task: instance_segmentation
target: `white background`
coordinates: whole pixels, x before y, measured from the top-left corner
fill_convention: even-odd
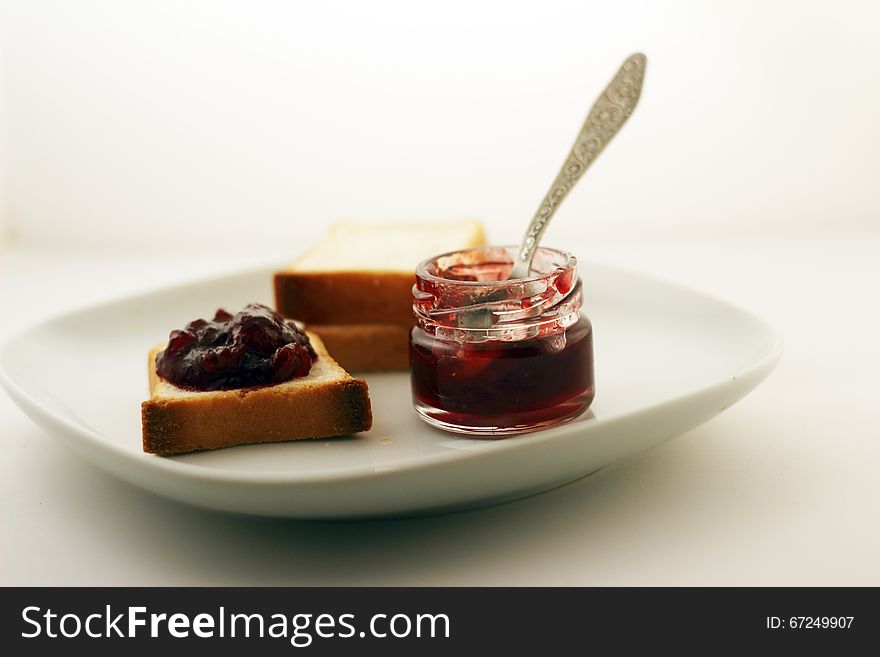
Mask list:
[[[786,354],[772,376],[747,398],[700,429],[557,491],[497,508],[416,520],[322,524],[235,518],[186,508],[129,487],[82,463],[29,422],[5,395],[0,395],[0,584],[880,584],[880,442],[877,438],[880,356],[876,332],[880,278],[880,5],[869,2],[551,2],[515,3],[6,1],[0,11],[0,294],[0,338],[41,317],[131,291],[295,255],[336,219],[481,217],[495,242],[515,242],[560,164],[590,104],[626,55],[640,49],[650,56],[646,87],[637,112],[562,207],[546,238],[591,258],[636,268],[726,297],[767,317],[786,337]]]
[[[291,253],[333,218],[444,218],[477,215],[488,222],[496,239],[515,242],[559,166],[592,101],[627,54],[640,49],[650,57],[646,89],[637,114],[566,203],[553,229],[557,236],[704,233],[839,231],[876,225],[880,208],[878,129],[880,40],[880,6],[871,2],[724,1],[720,2],[419,2],[6,1],[3,13],[7,174],[5,216],[18,237],[57,241],[178,241],[197,237],[200,243],[247,239],[257,250],[267,237],[288,242]]]

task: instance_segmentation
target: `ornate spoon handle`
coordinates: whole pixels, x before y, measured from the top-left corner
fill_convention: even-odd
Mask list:
[[[534,216],[524,236],[510,278],[523,278],[528,276],[533,258],[543,234],[556,210],[574,185],[620,129],[632,113],[640,96],[646,64],[646,56],[639,53],[630,56],[621,67],[611,82],[593,105],[565,162]]]

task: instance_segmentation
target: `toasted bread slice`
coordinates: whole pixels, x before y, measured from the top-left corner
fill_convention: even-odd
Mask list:
[[[397,324],[412,324],[411,294],[415,268],[422,260],[444,252],[480,246],[484,243],[483,228],[477,220],[413,224],[399,223],[337,223],[322,241],[295,261],[289,269],[276,273],[274,279],[276,307],[281,314],[313,325],[368,324],[388,323]]]
[[[371,408],[366,381],[351,376],[330,357],[321,339],[309,332],[310,341],[318,355],[308,375],[275,385],[235,390],[195,391],[181,388],[157,376],[155,369],[156,355],[165,345],[158,345],[150,350],[148,364],[150,399],[142,403],[143,448],[145,452],[166,455],[252,443],[347,435],[369,430],[372,422]]]
[[[408,342],[412,324],[343,324],[341,325],[308,325],[309,331],[318,334],[336,361],[348,371],[355,372],[406,370],[409,366]]]

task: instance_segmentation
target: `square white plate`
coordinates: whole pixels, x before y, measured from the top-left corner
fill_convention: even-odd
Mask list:
[[[374,414],[374,429],[357,437],[244,446],[165,459],[141,452],[140,402],[148,397],[145,363],[147,349],[193,318],[211,315],[219,306],[236,309],[253,300],[271,304],[271,268],[175,287],[82,310],[39,324],[11,338],[0,350],[0,380],[16,403],[40,426],[94,464],[123,479],[164,496],[205,507],[259,515],[323,518],[390,515],[441,510],[485,504],[538,492],[584,476],[613,461],[648,448],[701,424],[746,395],[772,370],[782,351],[781,339],[773,329],[752,314],[702,294],[644,276],[605,266],[582,263],[586,312],[593,322],[596,369],[596,398],[589,413],[563,426],[502,440],[467,439],[425,426],[412,410],[407,373],[367,375]]]

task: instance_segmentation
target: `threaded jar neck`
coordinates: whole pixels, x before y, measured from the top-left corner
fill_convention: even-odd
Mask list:
[[[471,249],[443,254],[424,261],[416,268],[416,283],[413,288],[413,307],[418,326],[441,339],[465,342],[498,341],[513,341],[558,333],[577,321],[582,303],[582,286],[577,274],[577,259],[568,252],[544,247],[539,248],[534,259],[530,276],[522,279],[508,279],[518,247],[506,246]]]

